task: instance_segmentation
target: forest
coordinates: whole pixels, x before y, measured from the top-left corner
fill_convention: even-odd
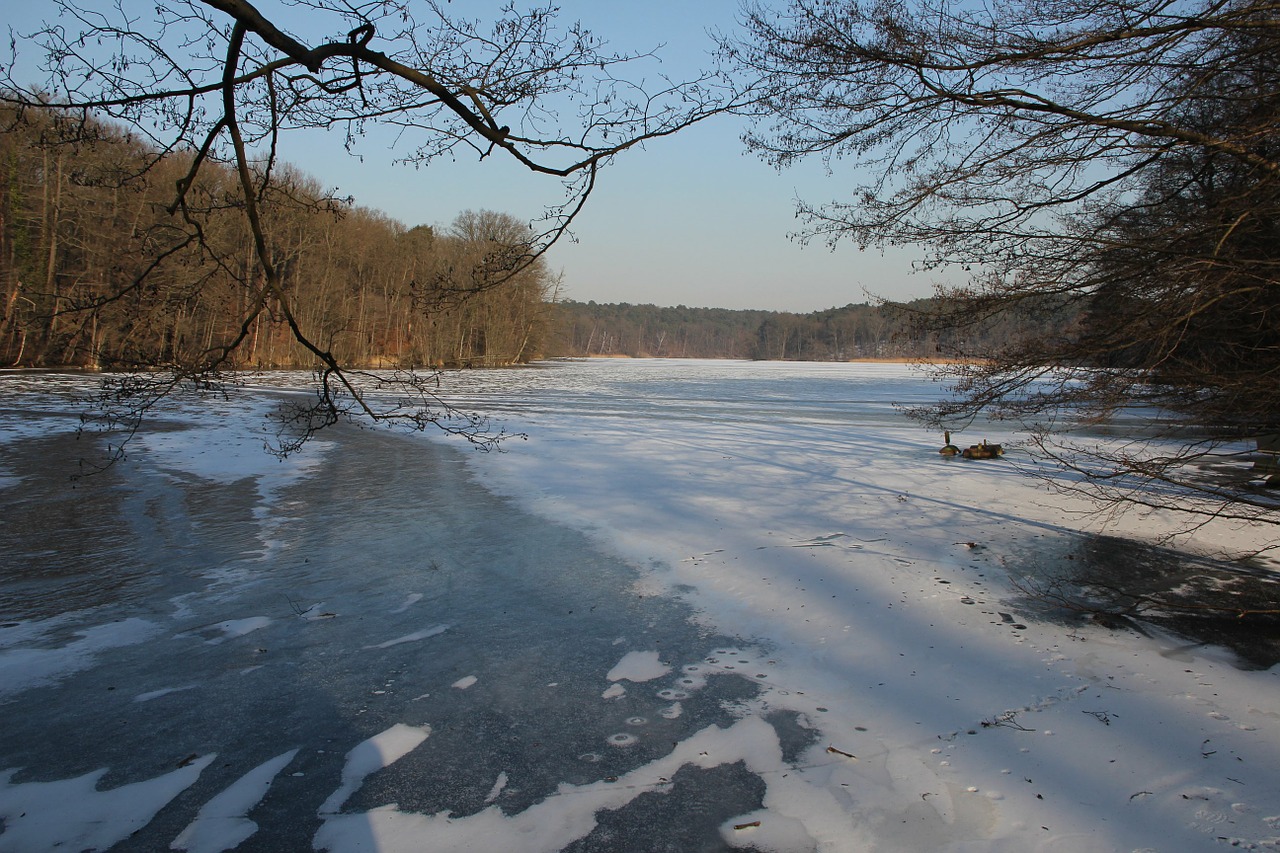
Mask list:
[[[447,228],[410,226],[326,192],[321,182],[284,165],[260,183],[271,199],[264,207],[270,255],[293,302],[289,311],[269,300],[259,312],[242,303],[255,297],[241,283],[257,274],[256,247],[242,211],[241,192],[229,165],[206,163],[197,175],[191,168],[193,152],[162,152],[102,121],[74,121],[57,113],[3,109],[0,120],[0,365],[28,367],[71,366],[112,371],[199,361],[228,340],[242,339],[243,345],[228,353],[228,365],[240,369],[312,367],[316,358],[291,334],[291,323],[307,329],[346,364],[368,367],[489,366],[519,363],[544,353],[549,307],[556,283],[543,257],[525,258],[529,225],[502,212],[466,211]],[[173,205],[179,184],[194,174],[181,206]]]
[[[291,334],[290,321],[312,330],[347,365],[382,368],[503,366],[554,356],[605,356],[824,360],[937,357],[956,347],[949,332],[915,330],[913,318],[924,315],[931,299],[898,306],[859,304],[810,313],[557,301],[559,281],[546,256],[522,263],[530,238],[529,226],[506,213],[465,211],[447,228],[408,225],[328,193],[320,181],[287,166],[277,167],[268,184],[270,249],[296,307],[290,314],[269,303],[262,312],[247,311],[251,292],[239,284],[255,271],[255,244],[237,204],[238,187],[229,167],[205,168],[187,192],[188,204],[201,206],[199,219],[171,205],[177,185],[190,173],[190,154],[157,152],[104,122],[65,122],[55,113],[20,113],[12,109],[0,115],[0,294],[0,363],[9,367],[77,367],[118,371],[188,362],[242,333],[245,344],[230,354],[230,365],[238,369],[311,368],[315,357]],[[982,334],[1007,334],[1016,322],[1007,318]],[[253,318],[247,329],[234,328],[245,315]]]

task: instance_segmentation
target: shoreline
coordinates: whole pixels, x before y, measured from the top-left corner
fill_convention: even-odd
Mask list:
[[[593,354],[589,355],[572,355],[551,357],[543,360],[578,359],[592,360],[603,359],[680,361],[680,360],[713,362],[720,361],[756,361],[764,363],[817,364],[928,364],[932,365],[957,364],[981,364],[984,360],[913,356],[887,357],[861,357],[849,359],[824,361],[810,361],[795,359],[704,358],[688,356],[633,356],[625,354]]]

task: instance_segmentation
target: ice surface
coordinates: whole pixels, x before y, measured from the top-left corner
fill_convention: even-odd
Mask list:
[[[1266,848],[1280,844],[1280,670],[1247,668],[1225,650],[1154,632],[1044,619],[1009,585],[1009,575],[1069,568],[1063,545],[1085,532],[1156,538],[1173,522],[1155,513],[1139,520],[1093,516],[1085,500],[1047,491],[1017,471],[1026,461],[1015,433],[975,426],[965,440],[1000,440],[1010,449],[999,463],[941,459],[940,438],[907,424],[891,403],[930,400],[942,390],[904,366],[669,361],[554,363],[524,370],[446,373],[441,393],[529,436],[500,454],[455,453],[446,441],[340,427],[297,461],[255,457],[262,418],[284,391],[263,390],[209,418],[197,400],[158,413],[153,432],[170,438],[136,446],[128,461],[73,488],[46,468],[58,454],[85,452],[55,430],[4,429],[24,404],[10,406],[0,423],[9,488],[0,490],[0,514],[40,521],[0,530],[9,560],[0,572],[0,849],[68,849],[128,836],[127,848],[221,849],[253,830],[246,847],[358,849],[974,851]],[[1248,549],[1265,533],[1212,521],[1179,547]],[[167,780],[102,824],[100,798]],[[31,418],[75,424],[54,394],[31,402]],[[69,800],[72,820],[35,827]]]
[[[1028,465],[1008,427],[976,426],[968,438],[1000,440],[1010,449],[1005,459],[989,466],[938,457],[941,439],[902,422],[890,403],[928,402],[942,391],[904,366],[647,362],[558,364],[528,381],[547,394],[474,396],[529,437],[521,452],[468,459],[483,483],[547,518],[571,524],[637,564],[656,567],[646,578],[690,598],[709,627],[744,637],[768,638],[773,660],[734,665],[768,683],[768,704],[800,713],[831,747],[860,757],[798,772],[839,798],[840,826],[807,819],[806,831],[822,849],[1037,849],[1141,849],[1153,841],[1192,849],[1216,835],[1174,787],[1146,782],[1154,770],[1214,775],[1203,762],[1228,755],[1234,770],[1265,765],[1253,748],[1277,759],[1276,740],[1244,743],[1226,727],[1212,727],[1185,702],[1253,723],[1278,696],[1280,671],[1241,672],[1211,650],[1169,653],[1187,644],[1087,627],[1034,622],[1002,585],[1003,567],[1016,558],[1049,561],[1055,539],[1100,531],[1153,539],[1177,522],[1157,516],[1104,519],[1084,499],[1050,492],[1018,470]],[[1265,541],[1266,531],[1213,522],[1182,547],[1244,551]],[[1278,843],[1275,828],[1238,813],[1231,837],[1262,845]],[[725,841],[770,846],[764,822]],[[1275,781],[1252,774],[1238,778],[1256,797],[1264,790],[1280,795]],[[1197,741],[1232,744],[1201,760]],[[672,687],[698,689],[703,674],[694,670]],[[1139,809],[1130,796],[1159,788]]]

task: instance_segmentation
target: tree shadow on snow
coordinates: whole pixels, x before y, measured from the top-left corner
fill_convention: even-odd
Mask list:
[[[1224,561],[1118,537],[1070,535],[1041,539],[1033,550],[1016,551],[1005,558],[1005,567],[1019,595],[1016,603],[1041,617],[1068,624],[1091,621],[1108,627],[1134,629],[1147,633],[1152,627],[1188,639],[1194,645],[1217,645],[1232,651],[1237,666],[1244,669],[1266,669],[1280,662],[1280,575],[1259,560]]]

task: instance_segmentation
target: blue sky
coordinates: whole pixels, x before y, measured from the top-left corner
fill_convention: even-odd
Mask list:
[[[623,154],[602,175],[597,190],[572,229],[577,242],[557,244],[548,260],[565,275],[562,296],[579,300],[782,310],[805,312],[866,300],[869,294],[898,298],[929,295],[933,279],[912,273],[910,250],[860,252],[850,244],[833,251],[819,242],[804,248],[789,236],[802,225],[794,216],[795,200],[826,201],[854,184],[851,161],[843,161],[831,177],[817,161],[780,172],[744,151],[739,120],[726,116]],[[488,208],[532,219],[563,194],[559,182],[502,162],[439,161],[422,170],[391,164],[397,152],[372,136],[361,145],[358,159],[345,154],[339,134],[284,143],[282,157],[366,207],[376,208],[409,225],[446,225],[462,210]],[[562,0],[562,22],[579,20],[619,51],[659,50],[662,71],[675,78],[704,64],[713,44],[707,30],[730,31],[738,24],[739,0]],[[42,3],[31,3],[11,22],[17,29],[40,16]],[[479,16],[490,2],[454,2],[461,14]],[[269,15],[280,10],[279,4],[263,0],[257,4]]]

